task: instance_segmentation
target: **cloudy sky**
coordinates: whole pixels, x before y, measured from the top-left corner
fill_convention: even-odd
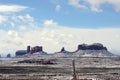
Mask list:
[[[0,0],[0,50],[0,54],[4,55],[9,53],[14,54],[16,50],[26,49],[26,45],[37,46],[35,45],[43,46],[45,51],[48,52],[54,52],[58,51],[64,46],[67,50],[71,51],[75,51],[77,49],[77,45],[80,44],[85,43],[89,44],[96,43],[101,43],[108,48],[108,50],[114,53],[120,54],[120,4],[120,0]]]

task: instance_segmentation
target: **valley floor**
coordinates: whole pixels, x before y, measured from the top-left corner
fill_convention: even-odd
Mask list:
[[[76,58],[72,57],[71,58],[65,57],[53,57],[55,58],[49,57],[41,57],[39,58],[14,58],[0,59],[0,80],[72,80],[73,78],[73,69],[72,60],[75,60],[76,73],[77,79],[82,80],[120,80],[120,58],[118,57],[107,57],[91,58],[86,57],[82,58],[80,57]],[[48,62],[49,60],[49,63],[45,63],[47,61]],[[44,62],[45,64],[42,63],[42,61]]]

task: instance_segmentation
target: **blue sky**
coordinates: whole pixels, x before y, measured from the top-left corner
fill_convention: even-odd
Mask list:
[[[16,50],[21,49],[25,49],[28,44],[33,46],[38,45],[43,45],[48,52],[53,52],[59,50],[64,45],[67,49],[72,51],[76,49],[77,44],[86,43],[91,43],[98,42],[102,43],[110,49],[110,51],[114,52],[119,53],[120,47],[118,44],[120,43],[120,14],[120,5],[119,7],[120,1],[118,0],[19,0],[21,1],[15,0],[0,0],[0,30],[1,38],[0,40],[1,54],[14,53],[15,53]],[[53,45],[53,49],[49,48],[52,43]],[[75,37],[77,40],[73,41]],[[36,39],[31,39],[34,38]]]
[[[101,10],[102,8],[102,12],[92,11],[89,9],[87,9],[77,8],[71,5],[70,4],[69,0],[35,0],[37,1],[29,0],[30,1],[26,0],[19,1],[17,0],[13,0],[11,1],[5,0],[3,1],[4,0],[0,1],[2,6],[3,4],[8,5],[19,5],[28,7],[29,8],[25,11],[21,11],[20,13],[15,13],[18,14],[22,13],[21,14],[27,13],[31,14],[31,16],[35,17],[36,21],[40,23],[42,20],[51,19],[55,20],[57,22],[62,25],[66,26],[70,26],[86,28],[91,28],[108,27],[119,27],[120,15],[120,13],[115,11],[115,9],[112,4],[106,4],[108,3],[101,5],[100,6]],[[75,1],[79,1],[79,3],[80,5],[80,1],[84,1],[85,0],[73,0],[75,3]],[[56,7],[57,6],[58,6],[59,4],[59,9],[57,12]],[[86,6],[91,4],[87,3],[86,3],[87,4]],[[100,0],[95,0],[98,1]],[[88,8],[90,7],[89,5]],[[104,1],[106,0],[102,0]]]

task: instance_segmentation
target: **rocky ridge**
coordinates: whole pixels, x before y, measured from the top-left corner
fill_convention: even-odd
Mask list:
[[[53,56],[57,57],[74,57],[72,56],[77,57],[106,57],[117,56],[108,51],[108,49],[100,43],[95,43],[93,44],[89,44],[91,45],[86,44],[82,44],[78,45],[78,47],[76,51],[72,52],[66,51],[64,47],[60,50],[62,51],[56,52],[50,55],[51,56],[55,57]],[[26,48],[28,49],[30,49],[25,51],[30,53],[27,53],[21,56],[24,56],[31,57],[29,56],[33,57],[48,56],[49,56],[49,54],[43,51],[43,49],[41,45],[40,47],[38,46],[31,48],[31,51],[30,48]]]

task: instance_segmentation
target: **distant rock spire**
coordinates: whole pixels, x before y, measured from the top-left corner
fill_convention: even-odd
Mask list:
[[[30,53],[30,46],[27,46],[27,53]]]
[[[61,52],[65,51],[65,49],[66,48],[62,47]]]

